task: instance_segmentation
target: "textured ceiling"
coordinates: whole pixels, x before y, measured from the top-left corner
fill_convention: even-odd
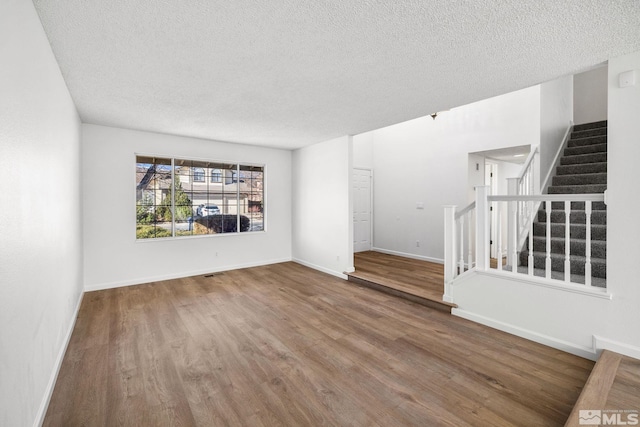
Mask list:
[[[33,0],[83,122],[235,142],[289,148],[295,148],[339,136],[367,131],[579,72],[615,56],[640,50],[640,0],[463,0],[457,1],[401,0],[315,0]]]

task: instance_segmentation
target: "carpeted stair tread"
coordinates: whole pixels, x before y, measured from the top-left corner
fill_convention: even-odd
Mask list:
[[[600,240],[591,240],[591,254],[592,258],[597,258],[606,259],[606,241]],[[586,255],[586,240],[582,239],[570,239],[570,254],[584,256]],[[551,253],[565,254],[565,239],[560,237],[551,238]],[[533,243],[533,248],[534,252],[546,253],[546,237],[540,236],[534,236]]]
[[[605,121],[602,121],[587,123],[575,125],[572,130],[574,132],[592,129],[601,128],[606,128],[608,124],[607,120],[603,120]]]
[[[596,153],[607,152],[607,143],[601,143],[597,144],[593,144],[580,146],[569,147],[565,148],[564,152],[564,156],[572,156],[579,155]]]
[[[586,224],[586,210],[572,210],[570,213],[570,224]],[[606,225],[606,210],[592,210],[591,217],[591,224],[593,225],[597,224],[602,225]],[[566,216],[564,210],[551,210],[551,223],[560,223],[564,224]],[[546,224],[547,220],[547,214],[546,210],[540,209],[537,216],[538,222]]]
[[[587,173],[567,175],[557,175],[553,177],[552,182],[552,186],[578,185],[595,184],[607,184],[607,173],[605,172],[603,173]]]
[[[607,135],[601,135],[599,136],[592,136],[581,138],[573,138],[568,141],[567,147],[571,147],[591,145],[598,144],[607,143]]]
[[[599,240],[606,241],[606,225],[598,224],[591,224],[591,240]],[[575,239],[586,239],[586,224],[570,224],[570,238]],[[565,237],[565,223],[551,223],[551,237]],[[533,224],[534,236],[546,236],[546,232],[547,224],[536,222]]]
[[[607,186],[606,184],[591,184],[589,185],[574,185],[552,186],[548,188],[548,194],[585,194],[602,193],[606,190]]]
[[[606,260],[601,258],[596,258],[592,257],[591,261],[592,277],[606,278]],[[584,275],[586,259],[584,256],[576,255],[571,255],[570,262],[570,266],[571,272],[580,275]],[[562,272],[564,272],[565,256],[564,254],[551,253],[550,255],[552,266],[552,270]],[[534,263],[534,268],[544,269],[546,266],[546,252],[537,252],[533,251]],[[523,251],[521,254],[521,260],[526,258],[528,263],[528,251]]]
[[[603,173],[607,172],[607,162],[598,162],[596,163],[588,163],[569,165],[558,165],[556,172],[556,176],[582,174]]]
[[[585,202],[571,202],[571,211],[585,210]],[[602,202],[592,202],[592,211],[597,211],[606,210],[606,205]],[[552,210],[557,211],[564,210],[564,202],[558,201],[560,202],[552,202]]]
[[[607,121],[575,125],[548,189],[546,194],[602,194],[607,188]],[[550,224],[547,224],[547,202],[541,204],[534,222],[532,239],[534,267],[534,275],[545,276],[547,243],[550,247],[551,271],[552,278],[564,280],[566,237],[566,223],[565,202],[551,202]],[[590,231],[590,246],[592,286],[606,287],[606,233],[607,216],[605,202],[591,202]],[[586,221],[585,202],[570,202],[569,233],[571,282],[585,283],[584,278],[587,246],[586,237],[587,232]],[[518,271],[527,273],[529,239],[527,239],[520,253]],[[549,242],[546,241],[547,227],[550,231]]]
[[[605,127],[600,127],[602,128],[597,128],[581,130],[576,131],[575,128],[572,132],[571,135],[571,139],[575,139],[588,137],[593,136],[598,136],[607,135],[607,128]]]
[[[596,277],[592,277],[592,283],[591,283],[593,287],[606,288],[606,279]],[[576,284],[585,284],[585,275],[577,275],[572,272],[570,276],[571,278],[571,283]],[[557,271],[551,271],[551,278],[557,280],[564,281],[564,273]],[[546,277],[546,272],[544,268],[534,268],[534,276],[539,277]],[[521,274],[528,274],[528,266],[519,266],[517,271]],[[511,266],[507,265],[502,268],[505,270],[511,271]]]
[[[607,152],[596,152],[598,153],[583,154],[567,156],[563,156],[560,160],[560,165],[570,165],[603,162],[607,162]]]

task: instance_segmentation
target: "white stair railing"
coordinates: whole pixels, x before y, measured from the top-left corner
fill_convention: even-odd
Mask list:
[[[459,211],[456,211],[456,205],[445,206],[445,218],[444,222],[445,236],[445,270],[444,274],[445,286],[445,292],[443,296],[443,300],[451,302],[452,298],[451,287],[452,282],[461,274],[475,267],[475,256],[474,247],[476,228],[475,216],[476,201]]]
[[[525,162],[518,177],[508,179],[508,195],[531,196],[540,195],[540,183],[538,177],[539,151],[539,147],[536,146],[530,153]],[[517,238],[516,245],[518,251],[524,243],[530,227],[531,223],[534,219],[539,207],[539,203],[532,203],[521,201],[516,203]],[[511,242],[511,236],[508,241]],[[514,248],[510,248],[512,252]]]
[[[558,284],[566,283],[583,284],[588,287],[605,285],[602,279],[599,284],[593,284],[591,248],[592,243],[591,226],[592,203],[605,201],[604,194],[516,195],[490,196],[488,186],[478,186],[476,190],[476,201],[457,213],[455,206],[445,206],[445,293],[443,297],[445,301],[453,302],[453,284],[458,276],[469,270],[486,271],[491,269],[489,244],[490,228],[490,217],[493,211],[497,217],[497,230],[498,260],[495,270],[516,276],[535,276],[551,280]],[[527,223],[524,239],[528,239],[528,267],[519,269],[519,254],[522,247],[519,243],[519,206],[528,205],[528,210],[534,212],[544,202],[546,218],[543,251],[534,244],[534,220],[533,215]],[[585,253],[583,266],[579,264],[578,274],[572,276],[572,260],[583,259],[571,253],[571,226],[584,226]],[[562,237],[564,247],[563,268],[564,273],[553,273],[552,238]],[[565,218],[564,223],[555,223],[565,227],[561,236],[552,229],[551,217],[554,211],[553,202],[560,202]],[[585,223],[571,223],[572,203],[584,203]],[[508,264],[503,268],[501,259],[502,249],[502,228],[508,228]],[[535,252],[544,253],[544,263],[536,265]],[[505,203],[507,207],[507,219],[500,213]]]

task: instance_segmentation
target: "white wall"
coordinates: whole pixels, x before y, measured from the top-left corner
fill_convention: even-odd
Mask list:
[[[537,86],[442,112],[434,121],[431,117],[424,117],[374,131],[374,244],[377,249],[441,262],[443,258],[443,206],[453,204],[462,208],[469,203],[469,158],[468,153],[522,145],[538,145],[540,137],[540,90]],[[417,209],[417,202],[424,202],[424,209]],[[416,247],[416,241],[420,241],[420,247]]]
[[[1,204],[0,219],[0,426],[29,426],[38,423],[42,418],[75,316],[82,292],[82,257],[80,187],[80,121],[31,1],[2,1],[0,5],[0,167],[4,174],[0,184]]]
[[[640,51],[632,54],[610,60],[608,72],[608,147],[607,234],[607,287],[611,300],[541,286],[537,286],[484,274],[469,277],[453,287],[453,300],[459,307],[456,314],[584,356],[595,358],[595,349],[609,349],[640,359],[640,290],[637,267],[640,256],[640,246],[637,241],[640,236],[640,223],[638,219],[640,204],[637,188],[639,184],[637,163],[640,156],[640,83],[633,87],[618,88],[618,73],[634,69],[640,74]],[[582,285],[573,287],[582,291]]]
[[[608,70],[608,181],[607,200],[607,271],[608,283],[614,296],[614,302],[607,313],[608,320],[601,325],[601,334],[614,340],[635,345],[640,350],[640,284],[637,266],[640,259],[640,223],[637,216],[640,211],[640,199],[638,193],[638,185],[640,181],[638,162],[640,158],[640,84],[640,51],[632,54],[610,60]],[[618,74],[629,70],[635,70],[637,82],[634,87],[618,88]]]
[[[373,152],[374,132],[368,132],[353,136],[353,166],[356,168],[369,169],[373,169]]]
[[[327,273],[342,277],[344,272],[353,271],[353,208],[351,199],[352,175],[352,137],[341,137],[293,151],[293,256],[295,261]]]
[[[586,72],[574,75],[574,92],[573,96],[574,110],[574,120],[575,124],[580,124],[606,120],[608,115],[607,110],[608,69],[606,65]]]
[[[126,285],[283,261],[291,259],[291,151],[195,139],[92,125],[83,125],[83,166],[82,175],[84,198],[84,270],[85,288],[89,290]],[[159,240],[135,241],[135,153],[264,164],[266,165],[266,232]]]
[[[567,76],[540,85],[540,161],[537,166],[539,171],[540,183],[542,185],[553,166],[554,159],[558,151],[561,146],[565,135],[573,118],[573,76]]]

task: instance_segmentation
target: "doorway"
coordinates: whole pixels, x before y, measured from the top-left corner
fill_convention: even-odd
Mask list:
[[[354,248],[354,252],[370,251],[372,247],[372,173],[371,169],[353,168],[353,201],[354,205],[353,212]]]
[[[488,160],[485,160],[485,180],[484,184],[489,187],[489,195],[496,195],[499,193],[498,188],[498,164]],[[497,216],[493,206],[491,206],[490,235],[490,258],[494,259],[498,259],[497,248],[497,232],[499,225],[497,222]]]

